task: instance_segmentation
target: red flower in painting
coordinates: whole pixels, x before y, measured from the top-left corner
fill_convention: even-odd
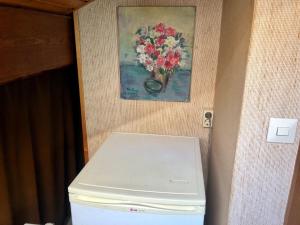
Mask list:
[[[144,45],[145,43],[144,39],[140,38],[139,41],[141,45]]]
[[[159,55],[157,59],[157,66],[160,67],[164,65],[165,63],[165,58],[163,56]]]
[[[145,48],[145,52],[150,55],[155,52],[155,46],[151,44],[147,44]]]
[[[174,55],[174,56],[176,59],[177,60],[178,60],[177,64],[179,62],[181,58],[181,55],[177,50]]]
[[[160,23],[155,26],[155,31],[160,33],[164,33],[165,29],[165,27],[163,23]]]
[[[166,26],[164,23],[160,23],[152,26],[143,27],[139,28],[136,32],[136,44],[135,48],[137,55],[137,61],[144,66],[146,70],[150,71],[150,72],[159,70],[160,73],[167,74],[174,73],[176,69],[184,64],[181,64],[182,58],[181,53],[184,48],[184,39],[180,37],[183,35],[170,26]]]
[[[165,64],[165,68],[169,70],[170,70],[174,67],[173,66],[169,61],[166,61]]]
[[[160,52],[156,50],[154,53],[154,54],[156,57],[160,55]]]
[[[170,36],[175,36],[176,34],[176,30],[174,28],[170,27],[169,26],[166,30],[165,28],[165,35]]]
[[[152,60],[146,60],[146,65],[151,65],[152,64]]]
[[[178,65],[178,64],[180,60],[180,54],[177,52],[173,53],[175,52],[172,51],[168,52],[166,59],[166,60],[168,63],[168,67],[172,67],[172,68],[177,65]]]
[[[156,41],[156,45],[160,46],[164,44],[165,40],[163,37],[164,36],[162,36],[158,37],[158,39]]]

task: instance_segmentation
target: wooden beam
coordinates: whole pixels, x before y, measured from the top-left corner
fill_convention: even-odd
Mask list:
[[[79,24],[78,12],[76,11],[75,10],[73,14],[74,24],[75,37],[76,49],[77,67],[78,73],[77,71],[78,77],[79,87],[80,101],[81,115],[82,133],[83,137],[84,159],[85,163],[87,163],[89,159],[88,148],[87,132],[86,125],[85,106],[84,101],[84,96],[83,77],[82,65],[81,54],[80,35]]]
[[[32,10],[27,10],[18,8],[6,7],[0,7],[0,83],[2,83],[22,77],[48,70],[61,67],[75,63],[75,52],[73,28],[73,22],[71,17],[40,12]]]
[[[3,4],[7,5],[33,9],[45,11],[54,13],[63,14],[71,14],[73,10],[77,9],[81,7],[90,2],[92,1],[90,0],[0,0],[0,4]]]

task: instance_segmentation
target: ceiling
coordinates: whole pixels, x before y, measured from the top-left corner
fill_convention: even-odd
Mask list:
[[[88,3],[94,1],[92,0],[0,0],[0,4],[14,6],[33,9],[50,12],[52,13],[63,14],[67,15],[72,13],[73,10],[81,7]]]

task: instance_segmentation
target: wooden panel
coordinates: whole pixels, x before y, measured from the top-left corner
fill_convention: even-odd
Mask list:
[[[77,68],[78,72],[79,92],[80,98],[81,118],[82,131],[83,141],[84,155],[84,159],[85,163],[87,163],[89,158],[88,149],[87,133],[86,126],[85,110],[83,86],[83,80],[82,76],[83,76],[82,70],[81,51],[80,41],[79,24],[78,13],[76,10],[73,15],[74,21],[75,36],[76,48]]]
[[[77,9],[83,6],[89,2],[91,2],[91,0],[42,0],[44,1],[38,0],[0,0],[0,3],[14,6],[30,8],[40,10],[57,13],[64,14],[70,14],[75,9]]]
[[[29,10],[7,7],[0,7],[0,83],[15,79],[19,77],[36,73],[46,70],[62,67],[74,63],[75,59],[73,27],[72,18],[67,16],[57,15]]]

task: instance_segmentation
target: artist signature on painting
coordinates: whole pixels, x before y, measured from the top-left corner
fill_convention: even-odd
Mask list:
[[[134,88],[126,88],[126,91],[125,96],[128,98],[137,98],[138,96],[138,90]]]

